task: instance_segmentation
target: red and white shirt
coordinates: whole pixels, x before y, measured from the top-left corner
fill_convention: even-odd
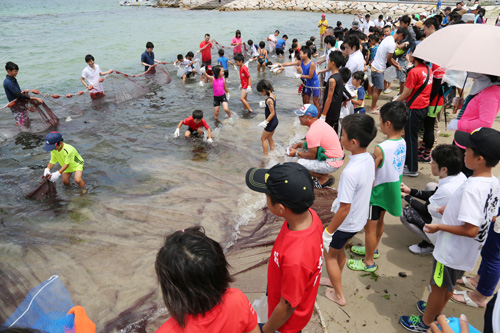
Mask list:
[[[268,267],[268,315],[270,316],[282,297],[290,303],[291,307],[296,308],[291,317],[277,331],[284,333],[299,332],[305,327],[311,318],[318,290],[323,261],[323,247],[322,238],[323,228],[322,223],[317,214],[313,210],[309,209],[312,219],[312,223],[310,227],[304,230],[292,231],[288,228],[288,224],[285,220],[273,247]]]
[[[257,324],[257,316],[247,297],[239,289],[233,288],[229,288],[223,296],[221,302],[203,315],[188,315],[185,328],[181,328],[175,319],[171,318],[164,323],[155,333],[189,333],[212,332],[233,332],[237,333],[250,332],[256,328]]]

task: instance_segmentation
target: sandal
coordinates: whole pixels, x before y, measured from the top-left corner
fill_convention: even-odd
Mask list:
[[[361,256],[365,256],[366,251],[365,246],[352,246],[350,250],[354,253]],[[374,254],[374,259],[375,259],[379,258],[380,254],[378,250],[376,250]]]
[[[476,288],[469,282],[467,281],[468,277],[464,276],[462,276],[461,281],[462,282],[457,282],[458,284],[462,284],[467,288],[472,289],[470,290],[475,290]]]
[[[468,295],[468,291],[456,291],[455,289],[454,294],[455,295],[461,295],[464,297],[465,303],[462,302],[455,299],[453,296],[450,298],[453,302],[466,305],[475,308],[479,308],[479,305],[472,300]]]
[[[369,266],[366,266],[361,259],[357,260],[351,259],[349,259],[347,263],[347,265],[349,269],[357,271],[374,272],[378,269],[377,265],[375,263]]]

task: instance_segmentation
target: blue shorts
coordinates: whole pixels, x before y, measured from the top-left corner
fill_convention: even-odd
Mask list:
[[[371,72],[372,78],[372,82],[376,89],[380,90],[384,90],[384,73],[378,72],[376,72],[372,70],[372,74]]]
[[[302,94],[305,95],[311,96],[312,95],[314,97],[319,97],[320,90],[318,85],[318,87],[316,88],[309,88],[307,87],[303,89]]]
[[[363,114],[367,113],[366,112],[365,108],[363,107],[359,108],[355,108],[354,110],[354,114],[358,113]]]
[[[357,232],[345,232],[337,230],[333,235],[332,240],[329,246],[335,249],[338,250],[342,249],[349,240],[357,234]]]

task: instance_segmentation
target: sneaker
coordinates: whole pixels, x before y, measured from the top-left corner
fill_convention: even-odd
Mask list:
[[[423,154],[419,154],[418,157],[418,161],[421,162],[425,163],[429,163],[431,162],[431,158],[430,154],[425,154],[425,153]]]
[[[400,319],[400,324],[406,329],[413,332],[427,332],[427,331],[430,327],[426,325],[422,322],[422,316],[418,316],[412,315],[410,316],[401,316]]]
[[[425,241],[423,241],[418,244],[416,244],[409,246],[409,251],[415,254],[422,255],[429,254],[433,252],[434,248],[435,247],[431,244]]]
[[[404,168],[403,173],[404,176],[415,177],[419,176],[418,171],[411,171],[407,168]]]
[[[382,92],[385,94],[388,94],[392,92],[392,89],[386,89]]]
[[[418,148],[418,152],[419,154],[423,154],[425,151],[425,145],[423,141],[422,141],[418,144],[420,144]]]
[[[419,300],[416,305],[418,310],[421,314],[425,314],[423,313],[425,312],[427,303],[425,301]]]

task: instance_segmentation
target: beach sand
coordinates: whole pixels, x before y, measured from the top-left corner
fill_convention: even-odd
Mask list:
[[[342,307],[324,297],[325,287],[320,285],[317,298],[317,303],[324,319],[325,332],[407,332],[399,323],[399,315],[419,314],[415,304],[419,300],[427,300],[433,259],[432,255],[414,255],[408,249],[409,245],[419,243],[420,239],[408,231],[401,223],[399,218],[387,214],[385,220],[385,230],[379,246],[380,256],[376,261],[379,268],[375,274],[353,271],[345,267],[342,278],[347,305]],[[247,295],[251,302],[265,295],[266,289],[267,261],[272,250],[272,245],[230,250],[227,255],[234,272],[245,272],[237,274],[233,286],[239,288]],[[443,312],[449,317],[459,317],[462,313],[467,315],[470,324],[482,331],[484,309],[476,309],[449,301]],[[335,191],[326,189],[316,190],[316,199],[314,207],[324,224],[329,222],[334,214],[329,211],[336,194]],[[424,188],[427,182],[437,182],[437,177],[432,176],[429,163],[419,163],[419,176],[414,178],[403,176],[403,182],[411,188]],[[257,232],[262,233],[261,244],[273,242],[282,224],[282,219],[266,216],[268,220],[274,219],[273,223],[267,224]],[[440,133],[437,138],[438,144],[451,143],[453,138],[453,132],[447,131],[443,118],[439,124]],[[303,332],[324,332],[316,310]],[[393,92],[389,94],[381,94],[378,105],[380,106],[391,100],[396,94],[395,88],[398,84],[395,80],[392,86]],[[376,137],[367,150],[373,153],[374,146],[384,140],[384,136],[379,129]],[[364,244],[364,232],[360,232],[351,241],[352,245]],[[243,233],[250,231],[256,227],[250,225],[241,227]],[[475,275],[479,266],[479,261],[474,271],[465,273],[466,277]],[[500,131],[499,116],[492,127]],[[336,178],[335,188],[342,170],[333,173]],[[500,166],[496,166],[493,173],[496,177],[500,172]],[[346,251],[347,257],[362,258]],[[325,264],[321,275],[327,277]],[[379,116],[372,115],[378,126]],[[449,115],[448,120],[453,119],[457,115]],[[465,290],[462,286],[457,286],[457,290]],[[261,214],[271,214],[264,210]]]

